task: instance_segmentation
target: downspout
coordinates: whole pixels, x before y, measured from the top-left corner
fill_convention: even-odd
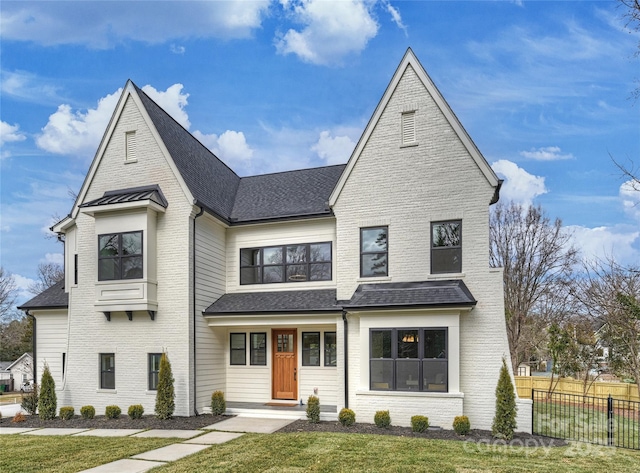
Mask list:
[[[196,219],[204,213],[204,208],[200,206],[200,211],[194,216],[193,223],[193,240],[192,247],[193,265],[192,269],[193,273],[193,367],[194,371],[193,380],[193,391],[194,409],[195,417],[199,415],[197,408],[197,357],[196,346],[197,332],[196,327],[197,323],[196,316],[197,313],[196,308]]]
[[[36,349],[36,319],[34,315],[29,312],[29,310],[26,310],[25,313],[27,316],[32,318],[32,350],[33,356],[32,354],[33,360],[33,379],[35,384],[39,384],[37,381],[37,359],[36,354],[37,356]]]
[[[344,407],[347,408],[349,407],[349,400],[348,377],[348,330],[347,313],[344,309],[342,312],[342,316],[344,327],[344,365],[344,397],[345,395],[344,403]]]

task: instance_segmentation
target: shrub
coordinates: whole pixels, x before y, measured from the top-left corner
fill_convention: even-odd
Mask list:
[[[340,412],[338,418],[339,416],[339,420],[342,425],[347,427],[352,425],[355,423],[356,417],[355,412],[352,410],[347,408],[343,408]]]
[[[57,406],[57,399],[55,391],[55,383],[49,369],[48,364],[45,363],[44,370],[41,380],[40,394],[38,404],[38,411],[40,419],[49,420],[56,418]]]
[[[503,357],[498,383],[496,389],[496,407],[495,414],[492,426],[492,433],[494,437],[510,440],[512,439],[516,426],[516,413],[515,392],[507,367],[505,359]]]
[[[156,416],[160,419],[170,419],[173,415],[175,408],[175,402],[174,379],[172,375],[171,365],[168,358],[167,354],[163,353],[160,360],[156,398],[155,410]]]
[[[390,414],[388,410],[383,410],[385,411],[378,411],[375,413],[374,420],[375,425],[380,428],[387,428],[391,425],[391,421]]]
[[[139,404],[137,405],[131,405],[128,409],[128,416],[132,419],[139,419],[143,416],[144,410],[143,406]]]
[[[74,408],[69,406],[64,406],[66,407],[61,407],[60,410],[59,415],[62,420],[69,420],[73,417],[75,413]]]
[[[107,405],[105,411],[105,417],[109,419],[116,419],[120,417],[121,413],[121,409],[116,405]]]
[[[15,414],[12,420],[12,423],[17,423],[24,422],[26,419],[25,415],[21,412],[19,412]]]
[[[22,399],[21,404],[22,409],[26,411],[29,414],[33,415],[37,412],[39,397],[39,386],[34,385],[33,390],[24,394]]]
[[[224,393],[221,391],[216,391],[212,393],[211,400],[211,410],[213,415],[222,415],[226,410],[226,402],[224,397]]]
[[[308,419],[310,423],[320,423],[320,401],[317,396],[311,395],[308,399],[307,403],[306,414]]]
[[[94,407],[90,405],[85,405],[87,406],[82,406],[80,410],[81,417],[84,419],[93,419],[95,416],[95,409]]]
[[[467,416],[457,416],[454,418],[453,425],[454,431],[459,435],[467,435],[470,430],[470,422]]]
[[[411,421],[412,431],[420,433],[426,432],[429,426],[429,422],[428,417],[421,415],[416,415],[411,417]]]

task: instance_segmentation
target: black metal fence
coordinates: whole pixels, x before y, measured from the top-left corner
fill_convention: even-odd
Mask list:
[[[532,390],[533,406],[533,433],[550,437],[587,442],[596,444],[633,449],[640,449],[640,402],[615,399],[610,396],[606,399],[588,396]]]

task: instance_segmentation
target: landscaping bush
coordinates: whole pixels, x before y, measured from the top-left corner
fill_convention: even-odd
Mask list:
[[[82,406],[80,410],[81,417],[84,419],[93,419],[95,416],[95,409],[94,407],[90,405],[85,405],[87,406]]]
[[[507,367],[505,359],[503,357],[498,383],[496,389],[496,407],[495,414],[492,426],[492,433],[494,437],[508,440],[512,440],[516,425],[516,413],[515,392]]]
[[[426,432],[429,426],[429,422],[428,417],[421,415],[416,415],[411,417],[411,421],[412,431],[420,433]]]
[[[39,386],[34,385],[33,390],[29,392],[23,394],[23,397],[21,403],[21,408],[29,414],[33,415],[37,412],[39,396],[38,397],[39,391]]]
[[[224,397],[224,393],[221,391],[216,391],[212,393],[211,400],[211,410],[213,415],[222,415],[226,410],[226,402]]]
[[[391,425],[391,421],[390,414],[388,410],[383,410],[385,411],[378,411],[375,413],[374,420],[375,425],[380,428],[387,428]]]
[[[105,413],[105,417],[109,419],[116,419],[120,417],[121,413],[121,409],[116,405],[108,405],[110,406],[106,406]]]
[[[144,410],[143,406],[139,404],[137,405],[131,405],[128,409],[128,416],[132,419],[139,419],[143,416]]]
[[[57,399],[55,391],[55,383],[49,369],[48,364],[45,363],[44,370],[41,380],[41,385],[38,406],[38,412],[40,419],[49,420],[56,418],[57,406]]]
[[[470,430],[470,422],[467,416],[457,416],[454,418],[453,425],[454,431],[459,435],[467,435]]]
[[[25,415],[21,412],[19,412],[15,414],[12,420],[12,423],[17,423],[24,422],[26,419]]]
[[[310,423],[320,423],[320,401],[317,396],[311,395],[308,399],[307,403],[306,414],[308,419]]]
[[[339,414],[339,420],[342,425],[347,427],[352,425],[355,423],[356,417],[355,412],[352,410],[348,408],[342,408]]]
[[[70,406],[60,407],[59,417],[63,420],[68,420],[72,419],[75,413],[74,408]]]
[[[172,418],[175,407],[175,402],[174,379],[172,375],[171,365],[168,358],[167,354],[163,353],[160,360],[160,364],[158,376],[158,383],[156,397],[155,412],[157,417],[164,420]]]

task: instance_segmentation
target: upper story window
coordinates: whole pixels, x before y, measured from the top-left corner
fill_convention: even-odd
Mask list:
[[[240,249],[240,284],[260,284],[290,282],[317,281],[329,281],[332,277],[332,251],[330,242]]]
[[[142,231],[121,233],[103,234],[98,236],[98,281],[109,280],[136,279],[143,277],[143,246]]]
[[[384,226],[382,227],[361,228],[361,233],[360,248],[361,260],[360,264],[361,268],[361,277],[388,276],[388,227]]]
[[[461,234],[461,220],[436,222],[431,224],[431,274],[444,273],[460,273],[462,269],[461,267],[462,257]]]

